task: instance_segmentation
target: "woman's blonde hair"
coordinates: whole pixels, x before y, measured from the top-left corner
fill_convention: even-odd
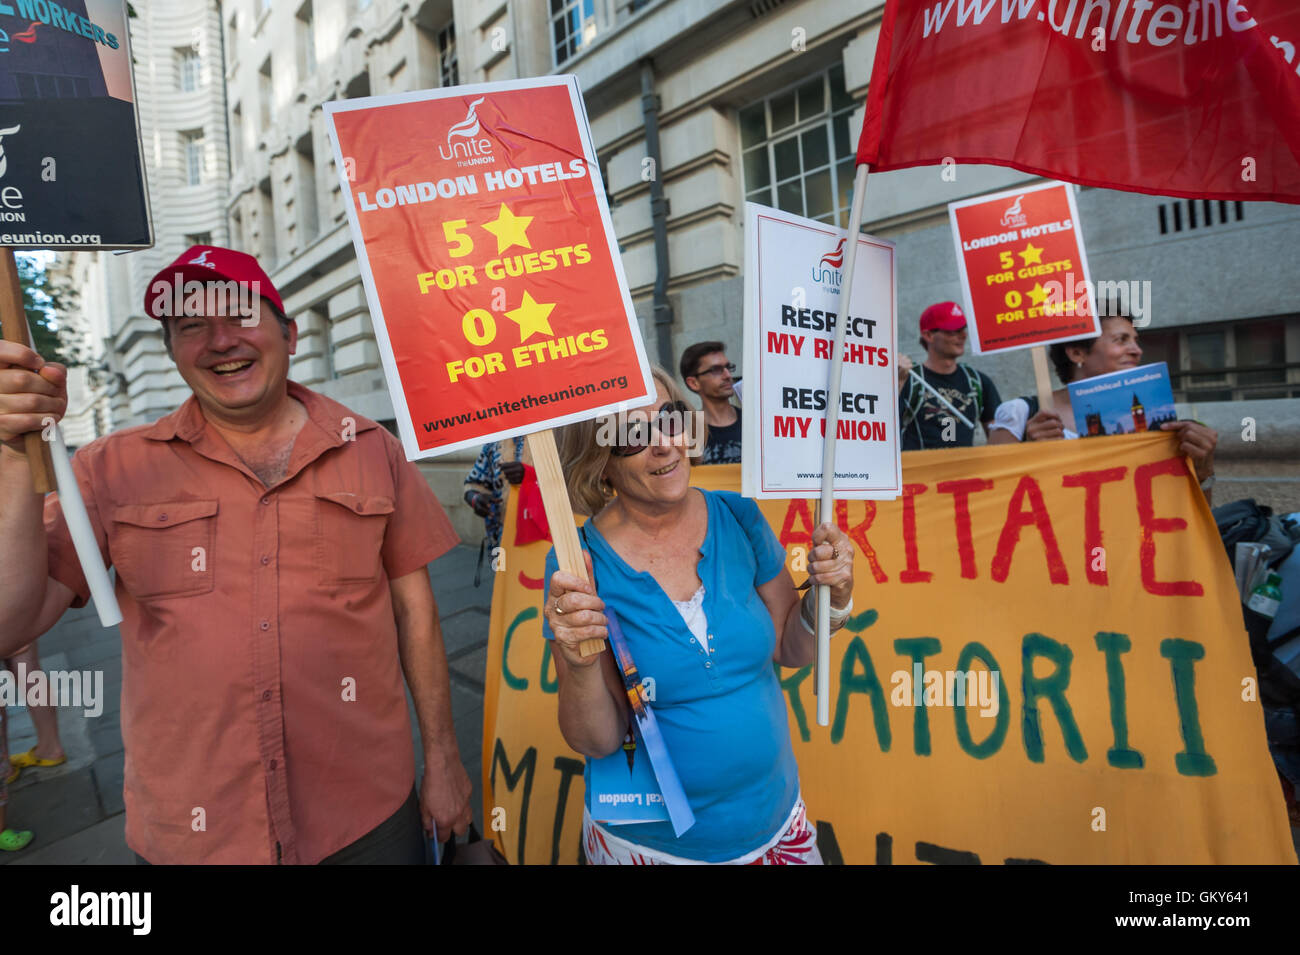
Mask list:
[[[574,512],[588,516],[596,515],[614,495],[613,489],[603,476],[611,456],[611,449],[608,442],[597,441],[597,436],[603,431],[606,435],[617,426],[616,415],[608,415],[561,427],[557,433],[557,448]],[[669,401],[681,401],[689,406],[684,393],[665,369],[656,365],[651,368],[654,380],[666,393]],[[703,420],[699,412],[692,412],[686,424],[688,442],[697,430],[694,419]],[[694,452],[702,452],[702,441],[700,441]]]

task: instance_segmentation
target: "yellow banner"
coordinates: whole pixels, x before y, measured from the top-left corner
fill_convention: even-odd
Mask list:
[[[917,862],[1186,864],[1296,862],[1281,791],[1268,751],[1239,601],[1211,513],[1170,436],[1150,434],[904,454],[905,496],[894,502],[838,502],[835,518],[857,545],[855,613],[832,641],[830,727],[817,727],[812,668],[780,671],[804,797],[827,862],[900,864]],[[580,851],[584,761],[564,744],[557,725],[555,670],[540,628],[545,542],[507,550],[494,587],[485,697],[483,780],[485,824],[511,863],[575,863]],[[799,500],[764,502],[763,512],[784,546],[795,582],[803,580],[814,505]],[[738,490],[739,465],[696,468],[693,483],[704,488]],[[513,538],[513,497],[505,537]]]

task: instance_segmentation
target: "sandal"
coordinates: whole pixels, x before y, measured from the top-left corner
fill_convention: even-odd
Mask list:
[[[19,770],[32,767],[54,767],[66,763],[67,759],[66,754],[56,759],[43,759],[35,755],[35,746],[24,753],[10,756],[10,762],[14,768]]]
[[[16,831],[12,829],[5,829],[0,834],[0,850],[9,851],[18,851],[30,844],[34,837],[32,831]]]

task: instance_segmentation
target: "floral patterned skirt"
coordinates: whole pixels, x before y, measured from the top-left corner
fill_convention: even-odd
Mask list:
[[[739,865],[819,865],[824,864],[816,843],[816,830],[807,820],[806,806],[800,795],[796,802],[786,827],[767,845],[734,860],[716,864]],[[693,860],[676,857],[617,837],[610,830],[595,823],[584,808],[583,838],[588,865],[632,865],[703,864]]]

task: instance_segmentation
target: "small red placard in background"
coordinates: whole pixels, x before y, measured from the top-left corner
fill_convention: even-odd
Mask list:
[[[972,351],[977,354],[1006,351],[1100,334],[1093,304],[1091,283],[1072,184],[1051,182],[950,204],[949,211],[963,287]]]

